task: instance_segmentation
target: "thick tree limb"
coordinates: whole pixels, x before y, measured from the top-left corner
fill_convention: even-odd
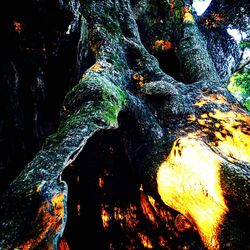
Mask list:
[[[184,31],[182,39],[180,41],[180,56],[183,66],[184,71],[190,82],[200,81],[205,80],[211,80],[217,82],[219,81],[219,77],[210,56],[207,51],[205,41],[202,36],[191,14],[187,12],[184,16]],[[185,21],[185,15],[190,14],[190,21],[187,17]],[[199,65],[199,67],[196,66]]]
[[[95,73],[94,71],[90,70],[73,90],[69,93],[65,103],[66,109],[63,116],[64,122],[62,122],[57,132],[48,138],[43,148],[32,161],[25,168],[10,186],[2,198],[1,207],[1,237],[0,246],[4,249],[22,248],[26,249],[31,247],[42,246],[47,249],[57,249],[57,245],[64,229],[67,216],[67,210],[66,206],[67,198],[67,187],[60,177],[64,168],[71,163],[90,137],[97,131],[103,129],[108,129],[117,127],[117,118],[118,114],[125,102],[125,93],[108,79]],[[99,91],[98,99],[96,99],[95,92]],[[74,100],[70,99],[74,95]],[[14,205],[17,201],[18,206]],[[86,101],[85,96],[88,97]]]
[[[67,215],[66,209],[67,188],[61,177],[63,169],[74,161],[91,136],[100,130],[106,130],[120,126],[126,146],[125,151],[135,172],[145,188],[145,194],[151,195],[151,204],[154,200],[183,214],[175,218],[176,224],[180,231],[191,227],[189,221],[198,232],[205,246],[209,249],[229,248],[240,249],[247,240],[247,229],[244,224],[249,208],[250,201],[246,194],[249,189],[249,150],[250,142],[248,113],[241,108],[225,87],[220,86],[218,74],[206,49],[205,43],[190,12],[183,12],[184,28],[179,50],[181,63],[191,84],[187,85],[179,82],[167,75],[161,70],[157,61],[141,43],[139,31],[129,1],[113,1],[86,1],[82,12],[86,20],[86,25],[89,29],[88,36],[95,63],[85,73],[77,86],[67,94],[61,113],[61,124],[57,132],[49,137],[41,150],[12,183],[2,198],[0,209],[0,220],[2,224],[0,246],[5,249],[22,248],[35,248],[56,249],[64,228]],[[140,189],[140,196],[143,212],[155,226],[154,213],[163,221],[167,214],[154,212],[145,204],[149,203]],[[130,228],[137,229],[137,223],[123,223],[121,227]],[[144,246],[151,246],[145,239],[140,232],[136,232]],[[102,206],[104,230],[108,219]],[[230,232],[232,222],[237,225],[234,231]],[[126,105],[121,115],[118,122],[118,115]],[[181,228],[179,221],[184,221]]]

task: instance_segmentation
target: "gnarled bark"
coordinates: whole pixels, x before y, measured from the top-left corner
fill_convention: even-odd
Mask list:
[[[89,192],[96,196],[100,220],[102,219],[104,239],[103,245],[106,249],[127,247],[164,248],[192,247],[212,249],[239,248],[245,247],[248,238],[246,222],[250,202],[247,194],[249,190],[249,148],[250,140],[249,115],[226,89],[225,79],[231,66],[219,68],[214,50],[207,48],[206,37],[202,35],[187,3],[179,1],[141,1],[137,3],[128,0],[86,1],[81,4],[81,14],[77,13],[79,2],[71,1],[60,4],[59,13],[63,15],[64,3],[70,9],[81,26],[77,48],[77,62],[92,56],[93,65],[84,71],[79,82],[66,96],[60,112],[60,124],[56,132],[48,137],[40,150],[33,159],[10,185],[1,198],[0,219],[2,224],[0,246],[4,249],[53,249],[62,248],[65,243],[59,241],[62,236],[67,218],[67,186],[61,177],[64,169],[73,165],[79,156],[82,174],[81,178],[91,179]],[[106,183],[115,183],[115,178],[122,178],[119,174],[119,163],[127,179],[135,178],[130,190],[131,198],[118,197],[112,187],[118,187],[118,183],[110,185]],[[180,66],[178,79],[174,79],[176,72],[169,70],[170,75],[166,74],[159,65],[164,57],[179,60]],[[154,38],[154,30],[163,23],[175,28],[176,32],[164,31],[162,26]],[[116,129],[110,145],[101,138],[112,129]],[[10,83],[18,83],[18,72],[12,62],[12,68],[15,78],[8,78]],[[124,241],[116,242],[113,228],[119,228],[119,234],[124,236]],[[144,14],[151,9],[153,13],[141,20],[140,14]],[[71,17],[67,23],[69,29],[75,27]],[[109,147],[109,156],[100,152]],[[152,32],[144,32],[143,27],[149,29],[151,24]],[[99,180],[100,194],[95,190]],[[88,202],[82,199],[81,207]],[[65,28],[61,30],[63,34],[68,32]],[[235,62],[240,59],[234,54]],[[98,155],[92,153],[97,148]],[[124,163],[119,162],[119,158],[124,159]],[[117,195],[123,192],[118,188]],[[109,166],[101,166],[103,162]],[[130,186],[126,181],[126,189]],[[84,62],[85,68],[89,64]],[[181,79],[189,84],[182,83]]]

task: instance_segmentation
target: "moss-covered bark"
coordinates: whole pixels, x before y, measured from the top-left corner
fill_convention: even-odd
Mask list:
[[[65,183],[61,181],[61,176],[63,169],[73,162],[90,137],[97,131],[105,129],[112,129],[118,127],[117,118],[118,114],[125,103],[126,95],[124,91],[104,76],[100,76],[92,72],[87,73],[77,86],[67,95],[64,106],[64,113],[62,116],[62,122],[57,132],[49,137],[41,150],[12,183],[2,199],[1,207],[2,211],[1,216],[3,222],[1,230],[1,248],[6,249],[20,248],[25,249],[34,248],[38,246],[47,249],[56,249],[64,228],[67,216],[67,187]],[[30,213],[32,208],[37,211]],[[16,207],[13,202],[18,202]]]

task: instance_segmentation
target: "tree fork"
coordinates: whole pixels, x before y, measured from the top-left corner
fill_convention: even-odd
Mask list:
[[[181,213],[196,227],[203,242],[208,249],[241,248],[247,241],[247,229],[244,223],[250,202],[246,194],[249,189],[249,165],[250,157],[248,149],[250,145],[249,124],[249,116],[229,93],[226,88],[220,86],[219,78],[199,32],[188,12],[184,13],[184,38],[180,42],[180,59],[190,84],[186,85],[165,74],[159,67],[157,60],[149,53],[140,40],[140,31],[134,18],[129,1],[117,1],[86,1],[83,6],[83,16],[86,20],[90,45],[96,62],[85,72],[80,81],[66,96],[61,113],[61,123],[57,132],[49,137],[41,150],[12,183],[1,199],[1,219],[2,225],[0,246],[5,249],[20,248],[48,248],[57,249],[58,241],[62,235],[67,218],[67,186],[61,179],[62,170],[74,161],[91,136],[98,131],[120,127],[126,142],[127,153],[145,188],[145,193],[151,195],[156,200]],[[129,126],[121,114],[130,116],[137,128]],[[190,53],[195,43],[198,47],[192,60]],[[134,128],[138,132],[138,138],[132,137]],[[232,222],[237,224],[234,230],[230,231]],[[204,58],[204,64],[199,65],[199,58]],[[165,7],[172,9],[171,4]],[[121,116],[118,124],[119,112]],[[192,42],[186,43],[189,38]],[[142,194],[141,199],[146,200]]]

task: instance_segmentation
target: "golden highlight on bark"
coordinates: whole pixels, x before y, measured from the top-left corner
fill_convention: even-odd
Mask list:
[[[153,209],[151,206],[149,200],[148,202],[148,197],[145,195],[143,191],[140,191],[140,199],[142,211],[143,213],[148,219],[152,224],[153,225],[157,226],[157,221],[154,214]]]
[[[111,218],[110,214],[105,210],[104,206],[102,206],[101,216],[103,225],[103,228],[106,229],[109,227],[109,222]]]
[[[58,250],[70,250],[70,248],[66,240],[62,239],[59,241],[58,248]]]
[[[34,223],[34,228],[36,227],[38,232],[40,232],[41,233],[31,238],[16,248],[14,249],[21,249],[25,250],[32,249],[39,245],[44,239],[50,235],[52,235],[58,233],[61,229],[62,225],[62,221],[64,217],[64,200],[65,198],[63,193],[59,193],[52,197],[51,201],[48,201],[42,204],[39,210]],[[53,247],[52,242],[49,242],[47,246],[46,245],[47,249],[53,249]]]
[[[193,15],[190,13],[185,13],[183,17],[183,18],[184,23],[194,23],[195,22],[194,19]]]
[[[191,11],[188,6],[184,6],[183,9],[183,19],[184,23],[195,23],[195,21],[193,15],[192,16]]]
[[[224,216],[229,211],[225,203],[222,190],[220,183],[220,162],[218,156],[213,152],[203,143],[199,141],[185,137],[176,140],[168,157],[161,165],[157,174],[157,179],[158,191],[165,204],[178,211],[186,217],[196,226],[203,241],[208,249],[219,249],[218,235],[220,231],[220,225],[222,225]]]
[[[227,112],[222,112],[218,110],[215,110],[214,114],[210,114],[210,117],[217,119],[221,129],[214,134],[218,140],[218,149],[229,157],[232,157],[242,161],[250,162],[250,117],[242,114],[231,111]]]
[[[16,32],[20,33],[22,29],[22,24],[18,21],[14,20],[13,23],[14,28]]]
[[[224,104],[229,105],[228,101],[227,100],[223,95],[219,94],[211,94],[202,98],[193,105],[195,106],[202,107],[204,105],[208,103]]]
[[[144,248],[152,249],[153,248],[152,244],[150,240],[147,236],[140,232],[137,233],[137,234]]]
[[[100,64],[96,63],[95,64],[90,67],[90,68],[92,71],[96,71],[96,72],[104,70],[102,66]]]
[[[204,113],[200,117],[190,116],[187,119],[192,122],[196,122],[200,125],[201,129],[187,135],[189,136],[187,137],[195,139],[203,137],[202,136],[207,138],[212,136],[214,138],[209,144],[214,147],[218,150],[231,161],[235,159],[242,161],[250,162],[250,117],[245,113],[237,113],[233,111],[223,112],[219,110],[215,110],[214,112]]]

